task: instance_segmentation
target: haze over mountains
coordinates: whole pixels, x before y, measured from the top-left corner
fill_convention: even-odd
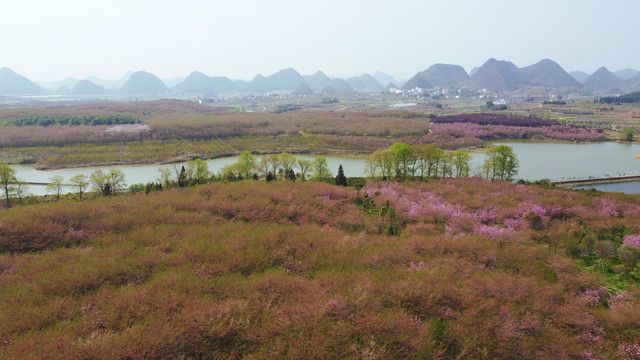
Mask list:
[[[550,59],[544,59],[535,64],[519,68],[511,62],[492,58],[468,74],[460,65],[444,64],[435,64],[418,73],[406,82],[398,80],[389,75],[379,72],[342,79],[329,77],[320,70],[311,75],[301,75],[295,69],[287,68],[268,76],[258,74],[250,81],[232,80],[226,77],[211,77],[201,72],[195,71],[185,78],[160,79],[153,74],[143,71],[127,74],[119,80],[105,80],[93,76],[82,80],[70,78],[55,82],[44,82],[39,85],[7,68],[0,69],[0,95],[28,95],[69,94],[79,96],[119,96],[123,97],[146,96],[168,97],[175,96],[199,96],[212,97],[222,94],[266,93],[283,92],[301,95],[317,94],[379,93],[399,85],[405,91],[420,89],[467,89],[473,91],[483,91],[506,92],[535,87],[551,90],[557,89],[572,90],[599,95],[640,91],[640,72],[632,69],[625,69],[613,73],[603,66],[591,75],[578,71],[568,73],[559,65]]]

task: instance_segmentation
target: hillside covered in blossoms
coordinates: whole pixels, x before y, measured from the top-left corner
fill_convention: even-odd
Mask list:
[[[425,183],[373,182],[360,189],[310,182],[244,180],[141,194],[16,207],[3,211],[0,226],[0,358],[132,359],[171,358],[263,359],[268,358],[316,359],[461,358],[532,358],[637,359],[640,354],[640,293],[637,286],[640,251],[640,198],[585,191],[578,192],[473,179],[441,179]]]

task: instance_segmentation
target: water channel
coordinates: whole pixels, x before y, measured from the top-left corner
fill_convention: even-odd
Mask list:
[[[555,180],[573,178],[602,177],[636,173],[640,172],[640,159],[633,158],[640,153],[640,145],[608,142],[585,144],[557,143],[505,142],[499,142],[513,147],[520,162],[520,169],[517,178],[536,180],[545,178]],[[106,172],[113,167],[122,170],[125,175],[127,185],[155,181],[159,174],[158,168],[165,165],[142,165],[72,168],[48,171],[41,171],[27,165],[11,165],[17,172],[17,176],[21,181],[48,183],[53,175],[60,175],[67,181],[76,174],[89,175],[99,168]],[[342,164],[347,177],[366,176],[366,160],[362,158],[354,158],[326,156],[329,167],[335,176],[339,165]],[[640,193],[640,182],[608,184],[589,186],[604,191],[616,191],[630,193]],[[237,162],[236,157],[208,160],[209,170],[217,174],[224,166]],[[472,171],[478,172],[486,156],[480,152],[472,155]],[[45,186],[29,185],[29,192],[35,195],[46,195]],[[313,160],[315,156],[296,156],[300,158]]]

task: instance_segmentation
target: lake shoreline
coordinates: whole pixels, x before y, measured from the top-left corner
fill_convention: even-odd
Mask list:
[[[535,142],[523,142],[501,141],[491,143],[512,146],[520,163],[519,173],[514,178],[529,181],[535,181],[543,179],[558,180],[573,178],[605,177],[640,172],[640,161],[634,156],[640,153],[640,144],[624,144],[613,142],[579,143]],[[15,165],[18,171],[18,179],[30,182],[49,182],[51,176],[59,175],[67,179],[77,174],[89,175],[96,170],[108,171],[111,167],[125,171],[127,184],[144,183],[157,180],[159,168],[184,163],[192,158],[186,157],[177,157],[161,162],[102,164],[95,166],[63,167],[42,169],[32,164]],[[294,156],[311,160],[318,156],[326,157],[331,171],[335,173],[339,165],[343,165],[346,177],[361,177],[367,174],[367,154],[357,151],[327,151],[323,153],[314,153],[303,151],[291,151]],[[206,160],[211,171],[216,173],[226,166],[237,162],[237,156],[229,151],[226,155]],[[467,148],[471,151],[471,172],[475,175],[482,175],[482,165],[486,157],[486,148]],[[281,153],[273,151],[255,155],[258,159],[262,156]]]
[[[123,161],[107,163],[90,163],[63,165],[65,164],[47,166],[40,164],[29,164],[7,163],[11,165],[34,165],[38,170],[45,171],[50,171],[73,168],[100,167],[126,166],[145,165],[167,165],[186,162],[193,158],[185,155],[171,158],[162,161],[132,162]],[[496,144],[511,143],[538,144],[570,144],[575,145],[604,143],[608,142],[626,144],[626,142],[609,141],[577,142],[573,141],[547,140],[507,139],[486,141],[483,146],[464,147],[456,150],[461,150],[476,154],[483,154]],[[255,156],[278,154],[284,152],[288,152],[294,155],[299,155],[314,156],[318,155],[325,156],[334,156],[350,158],[366,158],[372,153],[359,150],[321,149],[305,150],[295,149],[286,149],[261,152]],[[213,160],[223,158],[231,158],[239,155],[242,151],[230,153],[204,159],[202,160]]]
[[[206,161],[213,160],[237,157],[241,152],[222,155],[204,159],[199,157],[180,156],[162,161],[136,162],[125,162],[127,161],[108,163],[91,163],[67,165],[61,165],[45,166],[37,163],[33,164],[23,163],[6,163],[9,165],[32,166],[41,171],[51,171],[67,169],[76,169],[92,167],[92,168],[122,166],[136,166],[159,165],[168,165],[182,163],[199,158]],[[308,156],[325,156],[340,157],[358,159],[365,159],[371,154],[360,151],[338,150],[323,149],[325,150],[320,152],[297,151],[289,152],[293,155]],[[279,154],[286,151],[270,151],[268,152],[262,152],[254,155],[258,157],[266,155]]]

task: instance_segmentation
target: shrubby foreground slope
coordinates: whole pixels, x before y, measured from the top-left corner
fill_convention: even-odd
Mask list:
[[[631,245],[640,229],[640,203],[637,198],[558,190],[473,179],[434,180],[425,184],[371,183],[361,191],[314,182],[273,182],[247,181],[171,190],[149,194],[19,207],[0,212],[0,358],[136,359],[155,358],[273,359],[356,358],[377,359],[400,358],[636,358],[640,352],[640,299],[635,283],[635,265],[612,253],[606,256],[595,250],[598,243],[609,241],[617,248]]]

